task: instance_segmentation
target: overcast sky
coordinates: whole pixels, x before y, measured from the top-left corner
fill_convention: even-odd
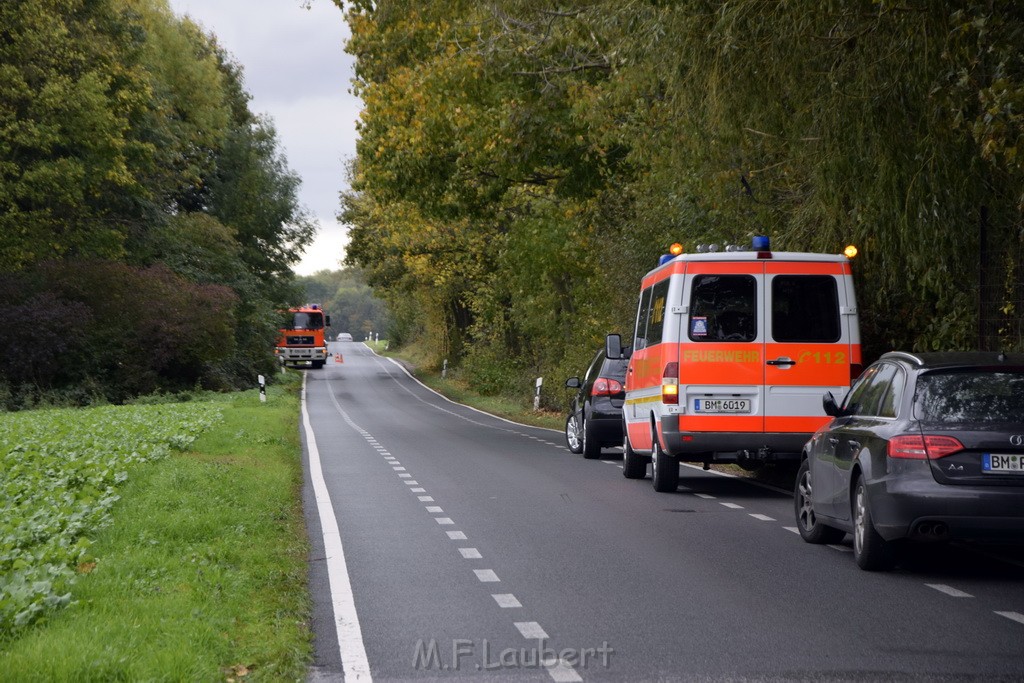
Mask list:
[[[315,243],[308,248],[295,271],[304,276],[319,270],[341,268],[346,231],[334,218],[339,208],[338,192],[346,188],[345,163],[355,157],[355,124],[362,104],[350,94],[353,58],[343,51],[349,31],[342,12],[331,0],[214,0],[168,0],[172,9],[179,15],[187,15],[217,37],[219,43],[244,67],[245,87],[252,97],[250,107],[255,113],[269,115],[275,124],[279,144],[291,169],[301,177],[300,201],[317,219],[321,228]]]

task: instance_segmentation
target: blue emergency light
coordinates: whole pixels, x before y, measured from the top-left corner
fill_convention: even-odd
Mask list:
[[[755,235],[752,240],[752,248],[756,251],[770,251],[770,240],[768,236],[762,235]]]

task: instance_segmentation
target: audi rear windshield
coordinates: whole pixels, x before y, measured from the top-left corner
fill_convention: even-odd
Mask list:
[[[914,411],[916,417],[923,422],[943,424],[1024,422],[1024,368],[985,369],[979,368],[935,371],[924,373],[918,377],[915,394]]]

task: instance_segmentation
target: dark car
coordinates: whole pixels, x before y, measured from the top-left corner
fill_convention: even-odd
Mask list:
[[[908,541],[985,540],[1021,542],[1024,538],[1024,355],[971,352],[913,354],[896,352],[885,354],[859,377],[840,407],[828,393],[824,399],[825,412],[834,418],[807,442],[795,489],[795,512],[801,537],[811,543],[835,543],[852,532],[854,556],[861,569],[888,569],[897,562],[899,548]]]
[[[624,381],[629,359],[608,359],[603,349],[594,356],[583,378],[573,377],[566,380],[565,387],[577,390],[570,404],[565,430],[567,446],[571,452],[583,454],[586,459],[598,458],[603,447],[623,444],[622,409],[625,400]]]

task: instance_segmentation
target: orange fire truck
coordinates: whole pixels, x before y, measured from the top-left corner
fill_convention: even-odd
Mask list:
[[[307,304],[300,307],[290,309],[285,313],[283,326],[279,331],[279,337],[275,350],[275,354],[281,364],[296,365],[307,365],[315,369],[323,368],[329,355],[325,341],[325,328],[331,326],[330,316],[325,315],[320,304]]]

